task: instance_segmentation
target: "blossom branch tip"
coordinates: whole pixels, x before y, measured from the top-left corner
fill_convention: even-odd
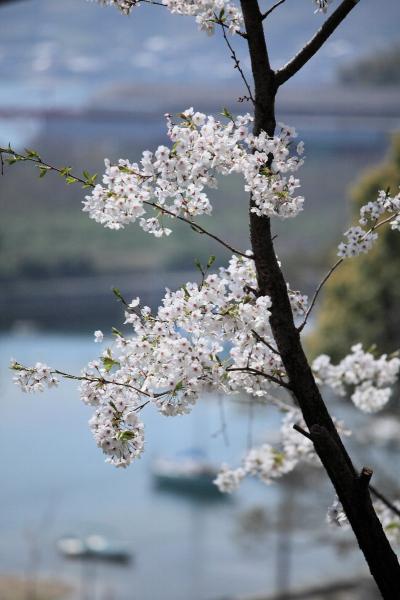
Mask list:
[[[363,467],[360,474],[359,478],[359,482],[361,486],[363,489],[367,489],[368,487],[373,474],[373,469],[369,467]]]

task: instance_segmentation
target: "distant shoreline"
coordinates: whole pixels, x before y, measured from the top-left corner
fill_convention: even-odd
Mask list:
[[[164,86],[131,86],[125,85],[107,89],[94,100],[84,105],[76,107],[65,105],[50,106],[45,104],[38,106],[17,105],[9,106],[0,104],[0,118],[74,119],[79,118],[95,121],[152,121],[159,118],[167,111],[178,112],[184,107],[193,103],[193,98],[196,98],[196,108],[212,113],[220,106],[226,106],[237,112],[239,105],[231,99],[238,96],[238,90],[227,88],[199,89]],[[359,119],[375,118],[383,121],[400,118],[400,87],[358,87],[336,85],[307,87],[307,93],[302,93],[302,87],[282,90],[279,100],[279,114],[290,116],[294,115],[325,119],[331,117]],[[133,108],[112,108],[123,105]]]

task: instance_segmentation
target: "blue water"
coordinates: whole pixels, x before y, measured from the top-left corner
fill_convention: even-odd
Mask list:
[[[325,510],[333,494],[320,474],[313,486],[314,494],[300,478],[294,495],[285,485],[265,486],[255,481],[246,481],[239,492],[225,502],[204,502],[154,489],[150,466],[155,456],[168,456],[192,446],[201,447],[215,463],[227,462],[237,465],[250,437],[257,443],[276,434],[277,416],[273,408],[257,408],[250,422],[248,409],[237,403],[223,401],[229,446],[222,435],[215,435],[221,427],[221,406],[216,398],[203,398],[188,417],[164,418],[151,409],[144,412],[147,445],[143,458],[127,470],[117,470],[105,463],[88,430],[87,421],[91,411],[80,403],[75,383],[67,382],[54,392],[26,396],[13,385],[7,367],[11,355],[26,364],[39,360],[75,373],[96,354],[97,347],[87,337],[35,334],[30,336],[6,335],[0,337],[0,447],[1,451],[0,572],[54,576],[73,583],[78,592],[74,598],[133,600],[215,600],[235,595],[274,591],[276,574],[277,523],[286,519],[288,496],[291,500],[291,517],[296,523],[292,539],[292,567],[290,579],[298,585],[328,580],[338,575],[350,577],[364,569],[357,553],[342,557],[324,541],[329,532],[324,525]],[[64,534],[84,535],[99,532],[134,553],[135,561],[128,567],[98,565],[87,569],[74,562],[70,563],[56,554],[55,541]],[[259,507],[264,512],[266,527],[245,529],[249,510]]]

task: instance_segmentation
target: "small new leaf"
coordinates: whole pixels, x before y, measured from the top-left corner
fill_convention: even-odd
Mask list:
[[[126,306],[128,306],[128,304],[122,294],[119,288],[113,286],[112,291],[116,298],[120,301]]]
[[[101,357],[101,360],[105,369],[108,374],[114,366],[119,366],[120,364],[119,362],[115,360],[110,356],[105,356]]]
[[[135,438],[136,436],[135,432],[130,431],[128,430],[124,430],[126,431],[121,431],[117,433],[116,438],[117,440],[122,441],[129,441]]]
[[[25,151],[28,158],[34,158],[40,161],[41,160],[39,154],[35,150],[28,148],[26,148]]]
[[[42,178],[48,173],[49,169],[48,167],[44,166],[40,166],[39,169],[39,178]]]
[[[216,256],[212,255],[211,255],[208,260],[207,265],[208,270],[214,263],[216,259]]]

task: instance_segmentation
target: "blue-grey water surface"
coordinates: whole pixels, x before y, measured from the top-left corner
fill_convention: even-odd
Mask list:
[[[188,417],[166,418],[149,409],[143,415],[146,426],[146,450],[142,459],[126,470],[117,470],[105,464],[101,453],[95,446],[87,426],[90,409],[81,405],[75,383],[63,383],[58,390],[36,395],[26,395],[13,385],[7,366],[11,356],[28,365],[39,359],[75,374],[98,350],[90,337],[35,333],[31,335],[3,335],[0,339],[1,380],[0,385],[1,502],[0,521],[0,573],[36,574],[53,576],[73,583],[78,591],[77,598],[132,600],[209,600],[265,591],[272,594],[275,584],[277,534],[275,522],[286,518],[279,506],[285,488],[280,485],[265,486],[255,481],[245,481],[240,491],[227,501],[203,502],[156,490],[151,479],[151,463],[155,456],[168,455],[195,445],[205,450],[212,461],[238,464],[248,442],[249,432],[255,442],[274,434],[277,418],[273,408],[261,408],[254,412],[251,429],[247,409],[231,401],[223,401],[229,445],[218,432],[221,427],[221,404],[216,398],[203,398]],[[331,496],[330,488],[318,487],[320,498],[314,497],[300,484],[295,494],[295,526],[291,580],[298,585],[328,580],[338,575],[351,578],[363,569],[361,559],[355,554],[341,556],[323,542],[327,533],[324,521],[327,504]],[[98,565],[86,568],[61,558],[55,551],[57,537],[70,533],[81,535],[100,532],[135,554],[135,561],[128,567]],[[244,532],[246,517],[255,506],[265,510],[266,531]]]

